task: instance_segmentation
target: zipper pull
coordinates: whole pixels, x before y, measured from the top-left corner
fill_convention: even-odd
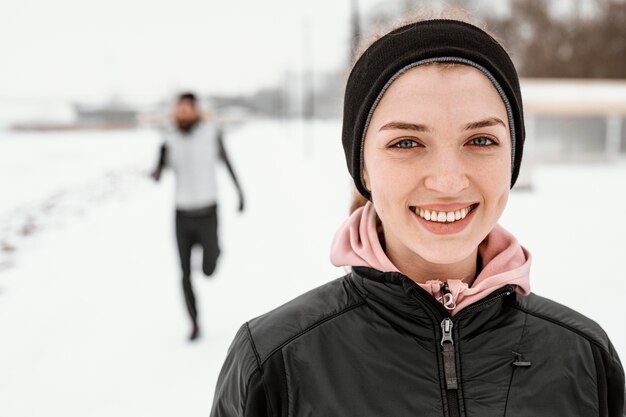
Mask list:
[[[456,366],[454,344],[452,334],[453,323],[450,318],[446,318],[441,322],[442,336],[441,343],[442,347],[442,351],[446,389],[450,390],[454,390],[458,389],[458,384],[456,370]]]
[[[448,284],[446,283],[448,282],[444,283],[441,289],[442,297],[441,301],[443,305],[448,311],[453,311],[456,307],[456,302],[453,295],[450,290]]]
[[[531,362],[523,359],[523,355],[521,353],[515,352],[511,352],[516,356],[516,360],[511,364],[515,367],[529,367],[531,366]]]

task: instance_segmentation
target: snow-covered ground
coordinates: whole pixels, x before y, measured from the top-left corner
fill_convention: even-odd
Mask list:
[[[158,135],[149,131],[106,133],[0,134],[0,392],[0,416],[207,416],[212,399],[215,382],[229,343],[242,322],[344,273],[328,263],[328,249],[334,232],[346,216],[351,190],[340,145],[340,123],[330,122],[304,126],[297,123],[255,122],[243,126],[229,134],[227,144],[245,190],[247,207],[243,214],[236,213],[237,198],[226,174],[220,171],[220,234],[223,253],[216,276],[206,279],[197,271],[194,278],[201,316],[202,338],[194,344],[186,341],[189,328],[183,302],[173,232],[173,178],[168,174],[159,185],[146,177],[156,158]],[[513,193],[502,221],[533,254],[532,282],[534,291],[570,306],[598,321],[607,331],[622,357],[626,357],[626,338],[620,299],[626,288],[626,272],[623,264],[626,218],[619,213],[626,202],[626,164],[540,166],[533,169],[533,190]]]

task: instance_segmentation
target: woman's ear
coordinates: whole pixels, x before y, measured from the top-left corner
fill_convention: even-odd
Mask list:
[[[371,193],[371,189],[369,185],[369,178],[366,167],[364,165],[363,170],[362,177],[365,188]]]

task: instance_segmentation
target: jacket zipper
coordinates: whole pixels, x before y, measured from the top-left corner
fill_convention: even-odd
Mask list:
[[[449,417],[461,417],[458,393],[458,379],[456,369],[456,360],[454,344],[452,333],[454,323],[450,317],[445,317],[441,323],[442,335],[441,343],[446,389],[446,394],[448,405]],[[448,305],[456,306],[455,300],[451,295],[446,282],[442,288],[442,302],[448,311],[453,310]],[[497,299],[508,296],[512,291],[510,288],[496,295],[467,308],[466,311],[470,311],[479,307],[485,304],[490,303]]]
[[[458,381],[456,367],[455,349],[452,334],[453,322],[449,317],[445,317],[441,323],[442,335],[441,343],[446,389],[446,393],[448,405],[449,417],[460,417],[460,411],[458,397]]]
[[[448,415],[451,417],[461,417],[460,407],[458,395],[458,381],[454,343],[452,335],[452,331],[454,324],[453,320],[449,316],[450,310],[438,302],[436,302],[440,315],[444,310],[446,314],[441,323],[442,335],[441,341],[445,383],[446,385],[446,395],[448,406]],[[460,316],[475,309],[511,294],[513,290],[510,286],[501,292],[494,294],[479,302],[473,305],[468,307],[461,312]],[[442,295],[445,297],[449,290],[446,284],[442,288]],[[453,297],[450,301],[456,307]],[[416,288],[415,292],[419,295],[419,290]],[[447,299],[443,297],[443,302]]]

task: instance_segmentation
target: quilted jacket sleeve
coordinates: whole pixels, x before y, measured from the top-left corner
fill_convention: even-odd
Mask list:
[[[260,369],[247,324],[244,324],[240,329],[230,347],[218,379],[210,417],[268,417],[265,393],[263,387]]]
[[[610,417],[626,417],[625,399],[626,391],[624,371],[619,358],[613,346],[609,343],[609,351],[603,350],[593,354],[596,358],[596,367],[598,375],[598,385],[600,404],[600,415],[607,415]]]

